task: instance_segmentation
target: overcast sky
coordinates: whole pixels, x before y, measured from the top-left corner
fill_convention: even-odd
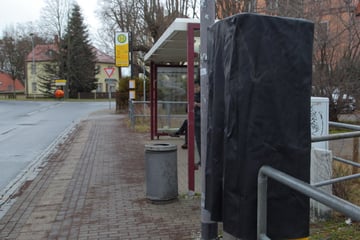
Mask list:
[[[1,11],[0,20],[0,36],[2,36],[2,33],[5,28],[11,26],[16,26],[17,23],[35,22],[39,20],[41,10],[44,5],[44,0],[0,0]],[[97,4],[97,0],[77,0],[78,4],[79,4],[82,11],[85,22],[88,26],[91,32],[95,32],[99,26],[98,20],[95,15],[95,11],[98,7]]]

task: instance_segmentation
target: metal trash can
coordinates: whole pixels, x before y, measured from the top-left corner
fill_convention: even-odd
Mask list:
[[[155,201],[168,201],[177,198],[178,194],[177,162],[177,145],[165,143],[156,143],[158,144],[145,145],[145,156],[146,178],[146,196],[148,200]]]

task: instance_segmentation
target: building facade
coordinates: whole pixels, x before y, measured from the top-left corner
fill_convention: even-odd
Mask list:
[[[53,63],[55,64],[55,56],[58,52],[58,48],[56,44],[46,44],[44,45],[36,45],[32,51],[28,54],[25,60],[25,68],[26,84],[25,95],[28,97],[43,97],[44,95],[40,84],[41,78],[45,73],[46,66]],[[97,73],[95,77],[97,80],[97,89],[94,90],[93,93],[107,93],[108,91],[115,92],[118,86],[119,76],[119,69],[115,66],[115,62],[114,58],[106,54],[95,48],[92,48],[96,54],[96,65]],[[112,83],[109,83],[108,79],[112,79]],[[54,78],[54,86],[56,80],[58,80]]]

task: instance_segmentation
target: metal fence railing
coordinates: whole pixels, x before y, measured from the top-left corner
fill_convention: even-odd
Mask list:
[[[266,221],[267,217],[267,181],[268,177],[269,177],[293,189],[298,191],[323,204],[327,205],[327,206],[344,214],[354,220],[360,221],[360,207],[342,199],[324,192],[311,185],[275,169],[268,166],[264,166],[260,168],[258,176],[258,191],[257,230],[257,235],[259,240],[266,240],[271,239],[266,235],[267,229],[267,225]]]
[[[257,218],[257,239],[262,240],[267,240],[271,239],[267,235],[267,181],[269,177],[325,205],[349,217],[353,220],[360,221],[360,207],[338,197],[325,192],[317,188],[323,186],[357,178],[360,178],[360,174],[353,174],[315,183],[311,185],[293,177],[285,173],[268,166],[264,166],[260,168],[258,175],[258,195]],[[343,133],[312,137],[312,142],[316,142],[349,138],[356,138],[360,137],[360,126],[349,124],[330,122],[329,125],[331,126],[353,130],[356,132]],[[350,165],[357,168],[360,168],[360,164],[356,162],[351,161],[338,157],[333,156],[333,159],[340,162]]]
[[[132,128],[134,128],[136,123],[136,120],[137,118],[150,119],[150,101],[137,101],[129,100],[129,107],[128,107],[130,123]]]
[[[188,103],[185,101],[157,101],[157,124],[158,130],[161,130],[175,128],[177,129],[181,124],[183,120],[187,118],[186,108]],[[133,101],[132,99],[129,103],[129,118],[131,123],[131,127],[135,127],[139,119],[146,121],[150,124],[150,101]]]
[[[187,118],[186,107],[187,109],[187,102],[185,101],[158,101],[157,104],[157,131],[166,131],[170,129],[171,130],[172,129],[176,131],[181,125],[183,121],[183,120]]]

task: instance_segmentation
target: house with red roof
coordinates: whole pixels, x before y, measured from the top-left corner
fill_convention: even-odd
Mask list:
[[[14,89],[16,93],[23,93],[25,89],[24,86],[21,81],[17,79],[13,80],[11,76],[8,74],[4,72],[0,71],[0,94],[11,93],[11,94],[14,93]],[[14,88],[15,85],[15,90]]]
[[[31,97],[32,96],[43,96],[39,83],[41,75],[44,75],[45,71],[45,65],[55,61],[54,60],[55,55],[58,51],[58,48],[56,44],[48,44],[42,45],[40,44],[35,46],[33,50],[28,54],[25,60],[26,68],[25,66],[26,72],[25,71],[26,81],[26,95]],[[94,78],[98,79],[97,88],[94,92],[99,93],[105,93],[109,91],[114,92],[118,86],[118,84],[114,85],[108,85],[107,79],[114,79],[117,83],[119,79],[119,74],[118,69],[115,65],[115,59],[108,55],[95,48],[93,48],[96,54],[97,61],[96,62],[96,67],[99,71]],[[58,82],[54,78],[54,84]]]

